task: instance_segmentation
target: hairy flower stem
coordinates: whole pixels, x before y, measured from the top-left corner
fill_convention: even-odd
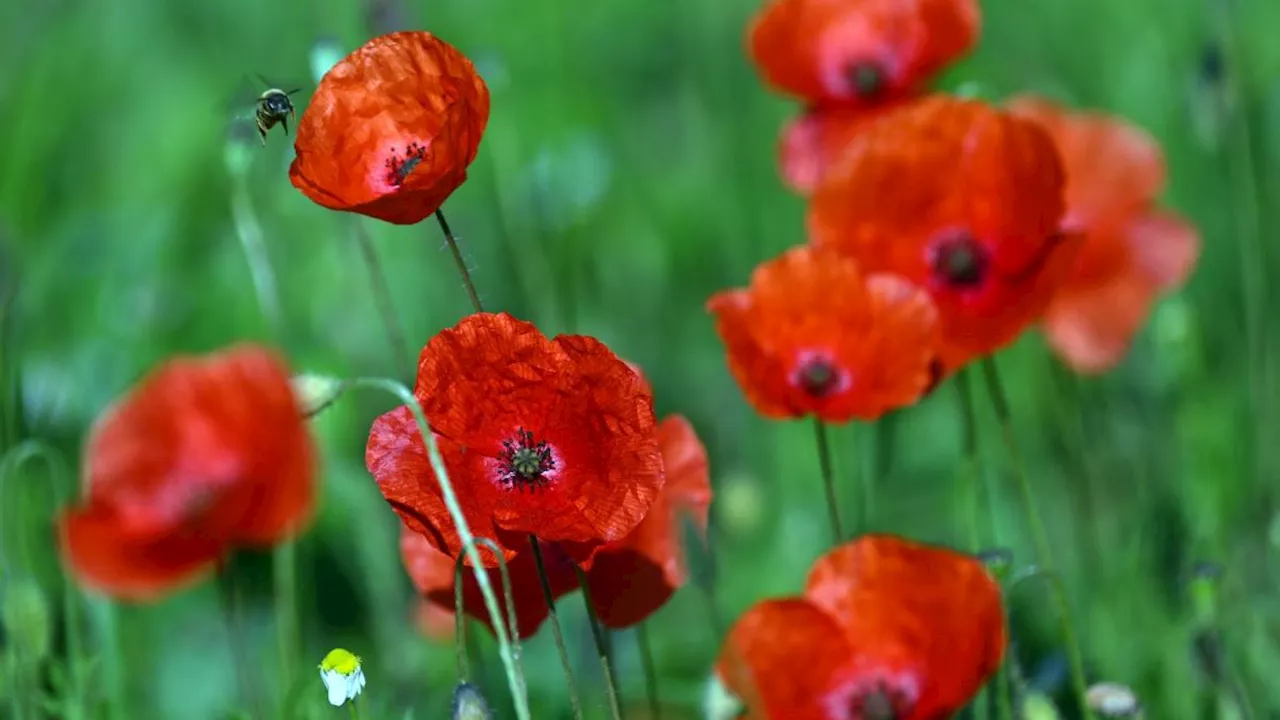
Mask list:
[[[369,274],[370,285],[390,350],[396,359],[395,366],[403,381],[412,383],[415,373],[412,354],[395,311],[388,284],[371,237],[363,224],[358,219],[352,222],[352,232]]]
[[[613,720],[622,720],[622,711],[617,686],[617,681],[610,660],[606,638],[599,621],[590,594],[590,589],[587,574],[575,564],[575,569],[582,592],[585,607],[590,627],[603,672],[606,686],[606,692]]]
[[[833,544],[839,544],[844,539],[844,535],[839,516],[836,494],[834,484],[834,475],[826,425],[822,420],[815,418],[814,423],[817,448],[827,507],[833,540]]]
[[[253,718],[267,718],[260,705],[260,699],[247,669],[256,664],[244,642],[243,614],[241,604],[240,590],[231,571],[230,560],[226,559],[220,562],[216,573],[218,594],[227,637],[231,663],[234,668],[241,697],[249,704]]]
[[[9,478],[16,477],[20,468],[31,460],[42,459],[48,469],[47,485],[51,488],[55,507],[62,508],[68,504],[74,482],[64,458],[52,445],[36,440],[26,440],[8,451],[0,462],[0,496],[15,501],[20,497],[20,491],[8,487]],[[65,705],[68,720],[79,720],[87,715],[88,699],[84,674],[83,642],[81,633],[79,592],[64,568],[61,598],[69,684],[71,700]],[[28,573],[32,563],[27,535],[24,531],[19,538],[20,555],[26,564]],[[20,520],[24,515],[19,504],[14,502]],[[33,512],[29,516],[36,517],[43,513]],[[0,551],[0,558],[5,558],[4,553]]]
[[[964,455],[962,490],[965,496],[965,519],[967,543],[971,552],[979,552],[981,544],[979,527],[980,485],[980,464],[977,422],[969,371],[965,368],[959,371],[953,383],[957,390],[957,394]],[[974,717],[987,720],[991,717],[991,692],[998,692],[999,674],[995,679],[980,691],[974,706]]]
[[[470,671],[468,659],[469,644],[465,626],[465,612],[463,586],[463,575],[465,554],[460,554],[455,561],[454,571],[455,605],[455,638],[458,668],[459,683],[469,682]],[[514,654],[518,660],[520,654],[520,633],[513,594],[513,586],[510,578],[509,569],[501,548],[495,543],[487,538],[475,538],[475,544],[486,546],[498,559],[504,602],[508,612],[507,620]],[[480,654],[475,649],[474,654]]]
[[[554,638],[559,654],[569,690],[569,694],[574,720],[582,720],[583,716],[580,697],[571,665],[571,661],[565,641],[555,605],[555,600],[550,585],[539,543],[533,534],[529,538],[543,596],[548,608]]]
[[[524,677],[518,662],[518,656],[502,617],[501,609],[477,547],[477,539],[473,534],[459,504],[436,440],[420,404],[409,389],[399,382],[383,378],[359,378],[346,382],[348,388],[374,389],[389,393],[407,406],[413,415],[426,449],[430,466],[439,485],[442,497],[453,521],[466,557],[472,568],[492,623],[508,684],[519,720],[531,720],[530,711]]]
[[[993,409],[1001,426],[1003,438],[1017,483],[1025,517],[1031,531],[1037,564],[1043,571],[1051,574],[1055,572],[1051,546],[1031,488],[1030,482],[1015,435],[1009,403],[994,360],[990,355],[981,362]],[[1056,582],[1052,587],[1060,622],[1062,637],[1068,660],[1073,689],[1085,720],[1093,720],[1094,716],[1088,702],[1087,687],[1082,658],[1069,604],[1062,584]]]
[[[468,294],[471,302],[476,312],[485,312],[470,273],[455,237],[452,232],[442,211],[438,209],[435,214],[441,229]]]
[[[662,714],[659,698],[658,680],[646,623],[642,621],[635,629],[645,677],[646,689],[646,696],[651,720],[661,720]]]

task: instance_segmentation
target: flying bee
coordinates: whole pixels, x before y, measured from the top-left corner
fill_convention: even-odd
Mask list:
[[[290,96],[301,88],[288,91],[272,88],[265,91],[259,96],[255,116],[256,126],[263,146],[265,146],[268,132],[278,123],[283,126],[285,134],[289,134],[288,121],[289,117],[296,116],[296,111]]]

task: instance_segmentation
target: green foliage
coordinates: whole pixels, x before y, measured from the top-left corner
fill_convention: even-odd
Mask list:
[[[400,320],[414,348],[467,312],[467,302],[434,226],[394,227],[324,212],[286,181],[291,143],[273,133],[266,148],[227,146],[227,120],[245,78],[260,73],[290,87],[308,82],[313,43],[326,36],[350,50],[398,14],[405,27],[427,27],[475,58],[493,88],[493,118],[468,182],[446,205],[486,303],[556,331],[590,332],[647,371],[661,412],[688,415],[710,449],[716,492],[716,588],[726,619],[763,596],[794,592],[827,540],[810,427],[754,417],[730,377],[702,302],[715,290],[745,282],[754,264],[803,239],[802,202],[781,187],[774,162],[778,127],[793,107],[761,86],[742,52],[742,33],[756,0],[709,2],[460,0],[402,5],[394,0],[185,3],[57,1],[0,5],[0,263],[0,279],[21,278],[12,317],[0,321],[0,442],[43,437],[75,459],[93,417],[162,357],[270,337],[236,233],[232,196],[244,187],[279,282],[285,350],[297,370],[339,377],[398,373],[404,359],[389,356],[352,229],[358,221],[374,239]],[[1274,199],[1280,192],[1280,5],[1272,0],[986,0],[983,44],[943,82],[988,99],[1028,90],[1121,114],[1148,128],[1165,146],[1172,179],[1166,199],[1203,229],[1205,254],[1188,289],[1160,306],[1124,365],[1103,379],[1067,379],[1033,335],[1001,357],[1028,465],[1075,613],[1090,676],[1131,685],[1153,718],[1194,718],[1206,702],[1241,707],[1197,668],[1190,646],[1205,617],[1185,591],[1194,564],[1210,559],[1224,568],[1214,607],[1222,650],[1258,718],[1280,712],[1278,626],[1275,479],[1280,476],[1280,334],[1269,276],[1280,268]],[[396,521],[362,467],[369,422],[391,405],[380,397],[345,397],[313,423],[323,450],[323,508],[298,548],[304,668],[331,646],[348,646],[367,659],[362,717],[446,717],[455,681],[452,650],[412,632],[412,592],[399,560]],[[243,705],[211,584],[148,608],[90,609],[90,656],[118,636],[123,656],[94,662],[92,717],[222,719]],[[896,421],[892,436],[853,426],[832,433],[838,476],[873,478],[866,494],[843,488],[845,516],[871,528],[959,546],[966,543],[954,390],[946,387]],[[650,622],[664,702],[696,709],[717,647],[698,593],[690,587]],[[293,718],[333,718],[317,678],[278,686],[267,558],[248,555],[239,565],[247,610],[247,665],[268,697],[299,696]],[[1011,547],[1018,567],[1031,557],[993,417],[979,392],[987,497],[984,547]],[[1029,591],[1013,607],[1019,655],[1032,685],[1043,682],[1069,717],[1049,602]],[[548,630],[523,646],[534,717],[554,717],[567,703]],[[589,708],[603,707],[602,684],[577,601],[561,611]],[[58,592],[46,494],[30,491],[23,502],[47,594]],[[614,641],[623,695],[642,703],[640,660],[627,633]],[[500,716],[510,706],[491,641],[475,680]],[[1222,46],[1232,61],[1225,81],[1206,84],[1198,71],[1209,46]],[[5,487],[2,536],[17,526]]]

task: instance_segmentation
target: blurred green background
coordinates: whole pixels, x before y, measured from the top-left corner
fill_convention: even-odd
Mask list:
[[[152,0],[20,0],[0,5],[0,261],[8,309],[1,349],[5,447],[30,437],[51,441],[75,467],[86,428],[102,408],[166,355],[270,338],[240,236],[260,231],[278,282],[286,351],[296,369],[345,376],[400,373],[378,317],[355,233],[369,233],[388,276],[396,312],[414,350],[469,309],[434,222],[401,228],[319,209],[288,184],[291,142],[275,131],[265,148],[227,140],[228,104],[255,97],[257,73],[280,85],[313,87],[307,54],[319,38],[333,38],[344,53],[382,30],[428,28],[473,58],[492,87],[493,115],[470,179],[445,206],[486,302],[555,332],[593,333],[648,373],[661,415],[678,412],[691,418],[712,455],[715,563],[693,558],[700,579],[712,578],[726,622],[761,597],[795,592],[828,541],[810,425],[756,418],[725,370],[721,346],[702,304],[713,291],[745,282],[753,265],[802,240],[802,201],[783,189],[774,166],[777,130],[796,105],[766,91],[743,55],[744,28],[758,1],[293,0],[163,4]],[[1025,90],[1118,113],[1149,129],[1165,146],[1172,176],[1167,201],[1201,226],[1205,253],[1187,290],[1161,304],[1123,366],[1104,378],[1078,381],[1059,368],[1034,332],[1000,358],[1032,477],[1076,615],[1090,678],[1132,684],[1154,718],[1242,717],[1197,667],[1192,641],[1205,622],[1186,592],[1193,565],[1210,560],[1223,566],[1218,602],[1224,648],[1259,717],[1280,717],[1280,558],[1280,364],[1280,325],[1273,318],[1280,224],[1280,3],[1270,0],[985,0],[982,44],[940,82],[994,99]],[[306,673],[335,645],[365,656],[364,718],[444,718],[455,674],[451,648],[422,639],[411,625],[412,592],[399,560],[397,522],[364,469],[362,452],[371,418],[395,404],[388,397],[348,396],[314,423],[323,448],[324,501],[315,525],[299,544]],[[124,692],[121,718],[225,718],[242,705],[212,582],[150,607],[111,608],[96,597],[84,601],[91,656],[108,630],[123,640],[123,665],[97,660],[90,673],[97,699]],[[964,547],[962,460],[955,388],[946,386],[884,428],[842,427],[835,436],[846,523]],[[27,578],[42,584],[61,653],[61,574],[50,538],[56,479],[32,462],[2,488],[3,598]],[[664,700],[693,718],[717,647],[700,594],[690,586],[650,621]],[[1028,583],[1013,597],[1016,651],[1030,683],[1066,698],[1065,670],[1044,586]],[[248,594],[242,664],[265,694],[278,695],[269,556],[242,554],[233,566]],[[984,546],[1009,546],[1023,565],[1031,551],[995,423],[980,391],[987,499]],[[568,717],[562,678],[547,627],[524,648],[536,718]],[[603,717],[602,685],[577,595],[560,603],[592,717]],[[615,638],[624,694],[643,705],[643,677],[630,633]],[[511,717],[491,647],[481,682],[503,717]],[[302,692],[310,718],[335,717],[315,676]]]

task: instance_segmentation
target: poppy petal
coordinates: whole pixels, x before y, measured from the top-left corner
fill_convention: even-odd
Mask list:
[[[779,160],[783,178],[788,186],[803,195],[811,192],[820,182],[829,167],[835,164],[854,138],[870,124],[898,106],[898,102],[888,102],[869,109],[839,106],[810,108],[784,126],[779,141]]]
[[[455,607],[454,560],[438,550],[430,540],[406,527],[402,527],[401,552],[405,568],[418,591],[429,604],[452,615]],[[507,563],[520,638],[525,639],[534,635],[549,614],[532,552],[515,554]],[[577,588],[577,577],[572,563],[551,544],[543,543],[541,547],[553,596],[559,598]],[[466,567],[463,572],[463,610],[493,631],[492,621],[472,569]],[[500,569],[494,567],[485,569],[498,600],[505,624],[508,614]]]
[[[1129,225],[1127,234],[1128,244],[1142,273],[1151,280],[1162,293],[1181,287],[1190,276],[1199,257],[1201,245],[1200,235],[1196,228],[1180,216],[1170,211],[1153,210],[1140,215]]]
[[[887,535],[868,535],[834,549],[814,563],[804,596],[838,622],[854,650],[852,657],[859,673],[876,673],[887,677],[912,678],[901,682],[901,688],[917,688],[910,718],[945,718],[961,709],[999,666],[1007,641],[1000,588],[981,562],[969,556]]]
[[[600,621],[608,628],[625,628],[640,622],[660,608],[686,580],[681,519],[687,516],[701,535],[705,536],[711,495],[706,451],[689,421],[677,415],[664,418],[657,432],[666,474],[665,485],[640,525],[621,541],[604,547],[595,555],[588,577],[591,598]]]
[[[1097,374],[1111,369],[1123,359],[1135,334],[1140,330],[1154,300],[1156,287],[1133,274],[1117,274],[1107,281],[1059,293],[1052,302],[1043,319],[1042,326],[1049,345],[1060,358],[1075,371],[1084,374]]]
[[[135,602],[153,602],[174,591],[194,583],[210,573],[226,549],[225,540],[191,533],[173,533],[141,539],[121,530],[118,519],[102,509],[91,507],[64,513],[58,523],[61,555],[76,578],[85,585],[116,599]]]
[[[783,718],[790,720],[835,720],[846,715],[830,713],[826,703],[828,696],[843,684],[853,650],[837,622],[816,606],[803,599],[765,600],[751,607],[738,619],[725,642],[717,664],[717,671],[728,689],[747,703],[750,717]]]

